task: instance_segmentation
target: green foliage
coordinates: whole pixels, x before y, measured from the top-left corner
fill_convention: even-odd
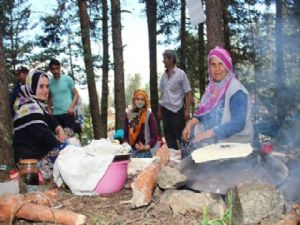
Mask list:
[[[141,89],[141,74],[137,73],[138,74],[130,75],[130,73],[127,77],[127,79],[125,91],[125,96],[126,106],[132,104],[132,97],[135,90],[140,89]]]
[[[29,21],[31,14],[30,6],[27,1],[23,0],[7,0],[1,3],[1,8],[3,16],[3,26],[0,28],[3,29],[3,43],[8,71],[13,74],[15,69],[18,64],[23,64],[26,58],[26,53],[31,51],[32,47],[29,40],[26,37],[26,32],[30,29],[34,28],[34,26],[30,27]]]
[[[207,207],[204,207],[203,210],[203,218],[201,222],[201,225],[231,225],[232,223],[232,211],[233,205],[232,192],[228,192],[226,202],[227,208],[224,214],[223,218],[218,219],[214,219],[210,220],[208,218],[208,211]]]
[[[88,144],[93,138],[93,134],[92,121],[90,112],[89,105],[84,105],[84,127],[81,134],[81,143],[83,146]]]

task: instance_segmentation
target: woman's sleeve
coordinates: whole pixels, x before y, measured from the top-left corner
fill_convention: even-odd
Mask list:
[[[129,143],[129,138],[128,123],[128,118],[126,113],[124,124],[124,141],[128,143]]]
[[[51,131],[55,133],[55,129],[59,126],[59,124],[55,118],[51,115],[46,115],[46,122],[48,125]]]
[[[214,132],[219,140],[227,138],[237,133],[243,129],[245,125],[246,122],[247,110],[248,101],[247,96],[242,90],[238,90],[230,99],[230,103],[229,103],[231,119],[229,122],[220,125],[220,126],[213,128]]]
[[[150,149],[151,148],[156,144],[157,140],[157,123],[155,117],[153,113],[151,113],[149,117],[148,123],[150,131],[150,139],[149,143],[146,143],[150,145]]]
[[[30,132],[33,138],[33,140],[44,145],[47,149],[51,149],[56,147],[61,144],[50,129],[50,127],[49,127],[44,124],[33,124],[28,127],[28,132]]]

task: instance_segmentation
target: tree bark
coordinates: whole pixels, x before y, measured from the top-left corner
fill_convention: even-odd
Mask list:
[[[210,50],[217,46],[224,46],[224,35],[223,28],[222,15],[221,0],[206,0],[206,6],[207,20],[206,18],[207,30],[208,50]]]
[[[202,96],[204,94],[206,85],[206,81],[205,64],[205,53],[204,34],[204,24],[202,23],[198,25],[198,42],[199,48],[198,46],[199,56],[199,83],[200,95]]]
[[[180,68],[186,72],[186,50],[187,44],[186,37],[187,39],[186,28],[186,0],[181,0],[181,19],[180,36],[181,43],[180,52]]]
[[[68,34],[68,51],[69,55],[70,71],[70,75],[75,82],[74,69],[72,55],[72,51],[71,40],[70,35],[68,32],[67,36]],[[69,28],[68,31],[69,32]]]
[[[224,38],[224,47],[230,52],[231,45],[230,44],[230,33],[228,11],[229,0],[223,0],[222,3],[222,12],[223,10],[222,16],[223,22]]]
[[[108,114],[107,116],[108,100],[108,96],[109,92],[108,83],[109,63],[109,52],[108,31],[108,11],[107,0],[102,0],[102,34],[103,54],[102,75],[102,87],[101,108],[101,118],[104,130],[107,131],[107,122]],[[107,137],[107,132],[105,132],[104,137]]]
[[[95,139],[99,139],[104,136],[104,132],[100,116],[99,102],[95,82],[95,76],[93,68],[93,60],[91,51],[90,34],[90,22],[89,17],[87,11],[87,4],[86,0],[78,0],[79,11],[81,30],[81,34],[83,47],[85,67],[86,67],[87,79],[90,103],[90,109],[92,120],[94,136]]]
[[[125,115],[125,102],[124,79],[124,74],[123,47],[122,43],[121,24],[121,17],[120,0],[111,0],[111,7],[112,29],[113,48],[114,62],[114,72],[115,76],[114,79],[114,84],[115,94],[114,92],[115,100],[115,112],[116,120],[115,129],[122,129],[124,125]]]
[[[287,110],[283,103],[285,98],[285,81],[284,83],[285,77],[284,68],[283,47],[284,46],[283,39],[283,14],[282,16],[283,9],[282,0],[276,0],[276,23],[275,30],[276,58],[276,78],[277,108],[277,115],[279,123],[280,124],[282,123],[286,116],[287,112]]]
[[[147,23],[148,27],[149,47],[150,79],[150,91],[151,105],[151,109],[157,120],[158,108],[158,91],[157,70],[157,28],[156,30],[157,22],[157,4],[156,0],[147,0],[146,3]],[[158,122],[158,129],[160,133],[160,126]]]
[[[8,74],[6,64],[4,51],[3,40],[3,33],[4,27],[3,18],[4,14],[2,7],[0,10],[0,91],[0,100],[1,98],[0,105],[0,164],[5,164],[10,166],[14,165],[13,155],[12,140],[12,123],[9,108]]]

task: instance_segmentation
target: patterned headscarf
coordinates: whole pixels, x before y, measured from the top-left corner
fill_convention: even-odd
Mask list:
[[[207,88],[202,98],[198,108],[194,114],[194,116],[199,117],[210,112],[211,111],[220,103],[223,98],[232,79],[235,75],[233,69],[232,60],[230,55],[228,51],[222,48],[218,47],[215,48],[209,52],[208,59],[208,65],[209,83]],[[225,79],[220,83],[214,82],[210,69],[210,59],[214,57],[217,58],[224,65],[228,72],[228,73]]]
[[[149,106],[149,101],[147,93],[143,90],[141,90],[139,89],[134,92],[132,99],[133,108],[128,114],[128,121],[129,137],[129,141],[130,145],[133,145],[135,141],[141,130],[142,125],[145,124],[146,119],[147,115],[147,110]],[[145,104],[143,108],[139,109],[136,107],[135,106],[135,100],[138,95],[139,97],[139,95],[143,96],[145,100]]]
[[[20,95],[16,100],[14,104],[14,108],[16,113],[14,117],[14,130],[19,130],[31,124],[36,123],[41,123],[47,125],[44,119],[44,115],[47,114],[45,102],[42,101],[37,98],[36,93],[40,79],[40,78],[45,77],[49,78],[46,73],[42,71],[35,71],[27,75],[25,85],[21,85],[21,91]]]

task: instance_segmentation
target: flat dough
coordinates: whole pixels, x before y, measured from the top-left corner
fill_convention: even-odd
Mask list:
[[[223,159],[234,158],[245,157],[252,153],[253,149],[251,145],[249,143],[245,144],[239,143],[219,143],[211,145],[210,145],[194,150],[191,155],[193,160],[196,162],[194,163],[200,163],[208,161]]]

